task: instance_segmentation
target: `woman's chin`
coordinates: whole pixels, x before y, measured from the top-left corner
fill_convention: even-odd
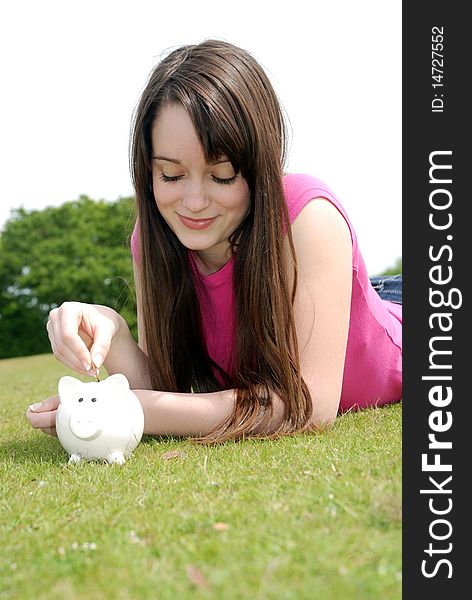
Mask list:
[[[215,244],[208,240],[198,240],[192,239],[192,236],[178,236],[179,240],[183,246],[190,250],[197,252],[200,251],[207,251],[211,249]]]

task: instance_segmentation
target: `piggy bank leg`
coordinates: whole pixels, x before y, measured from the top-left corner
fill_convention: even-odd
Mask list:
[[[125,458],[122,452],[118,451],[112,451],[109,456],[108,461],[110,463],[115,463],[121,465],[125,463]]]
[[[72,453],[69,459],[69,464],[74,463],[80,463],[82,459],[82,457],[80,453],[74,453],[73,455]]]

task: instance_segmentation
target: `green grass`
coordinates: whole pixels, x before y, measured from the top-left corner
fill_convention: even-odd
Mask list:
[[[23,415],[28,405],[56,393],[58,377],[72,373],[50,355],[0,361],[0,599],[169,599],[340,599],[397,599],[401,597],[401,404],[340,416],[331,432],[271,441],[252,440],[213,447],[195,446],[185,439],[145,437],[125,466],[110,466],[97,462],[68,466],[66,453],[56,439],[31,429]],[[162,456],[173,449],[187,454],[168,460]],[[215,529],[215,523],[226,523],[226,529]]]

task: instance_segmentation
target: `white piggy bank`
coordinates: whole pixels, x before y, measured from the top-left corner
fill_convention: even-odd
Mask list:
[[[115,374],[102,381],[85,383],[66,375],[59,380],[58,389],[60,401],[56,416],[56,429],[59,440],[64,448],[70,455],[69,463],[92,459],[104,459],[111,463],[123,464],[126,458],[136,447],[142,438],[144,426],[144,415],[142,407],[136,395],[130,390],[128,381],[123,374]]]

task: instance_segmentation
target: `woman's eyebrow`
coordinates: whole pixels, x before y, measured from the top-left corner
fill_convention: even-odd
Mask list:
[[[157,156],[152,156],[152,159],[165,161],[181,165],[182,163],[180,160],[160,155],[155,155]],[[222,157],[222,158],[215,161],[210,164],[214,165],[221,164],[228,162],[231,162],[226,157]]]
[[[179,165],[182,164],[180,160],[172,158],[159,155],[155,155],[157,156],[153,156],[152,159],[161,160],[174,163]]]

